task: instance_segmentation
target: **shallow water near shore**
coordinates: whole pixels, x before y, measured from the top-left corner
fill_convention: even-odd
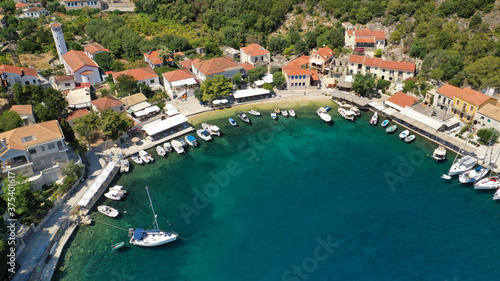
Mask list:
[[[298,119],[280,117],[276,123],[269,116],[272,105],[253,106],[263,113],[263,117],[251,117],[251,127],[232,116],[240,124],[237,128],[230,126],[226,115],[246,108],[236,108],[211,114],[212,122],[220,127],[224,135],[208,143],[199,139],[200,147],[192,149],[185,155],[170,154],[166,159],[159,159],[154,149],[150,151],[156,160],[154,164],[133,167],[131,172],[116,179],[113,184],[123,185],[129,194],[125,201],[117,202],[102,198],[98,205],[105,204],[116,208],[122,213],[115,219],[106,217],[96,211],[91,214],[94,219],[126,229],[150,226],[153,218],[144,186],[149,186],[161,228],[170,230],[164,214],[182,238],[170,244],[152,248],[142,248],[128,244],[127,231],[99,223],[80,228],[67,246],[56,276],[57,280],[375,280],[496,280],[500,273],[498,234],[500,230],[500,205],[490,200],[494,193],[482,192],[457,184],[457,180],[447,181],[439,178],[450,166],[454,156],[449,153],[447,162],[438,164],[429,157],[436,145],[420,137],[410,144],[401,141],[396,134],[388,135],[383,128],[368,125],[371,112],[362,112],[362,117],[353,123],[339,118],[335,108],[330,112],[335,125],[327,126],[314,114],[317,107],[313,102],[295,109]],[[126,242],[126,247],[111,252],[110,245],[121,241]]]

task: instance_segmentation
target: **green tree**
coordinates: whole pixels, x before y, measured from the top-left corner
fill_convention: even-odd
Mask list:
[[[203,90],[200,88],[196,88],[194,91],[194,96],[201,102],[203,102]]]
[[[114,60],[109,52],[99,52],[101,53],[97,53],[94,58],[95,61],[104,72],[115,70],[113,71],[120,71],[118,70],[113,68],[115,60]]]
[[[85,166],[81,164],[75,164],[75,163],[72,159],[69,164],[61,168],[61,172],[62,171],[64,175],[69,176],[73,176],[77,178],[80,178],[81,175]]]
[[[4,239],[0,239],[0,278],[4,279],[5,281],[7,276],[8,270],[8,263],[10,260],[8,256],[7,256],[10,252],[10,248],[7,243]],[[3,222],[3,217],[2,220]]]
[[[37,85],[22,85],[18,83],[13,86],[14,103],[19,104],[31,104],[35,115],[38,121],[42,122],[57,119],[66,113],[68,104],[62,93],[51,87],[45,89]]]
[[[311,32],[311,31],[304,34],[304,39],[308,49],[314,49],[317,45],[317,36],[315,32]],[[298,7],[300,7],[299,5]]]
[[[265,89],[271,92],[273,91],[273,85],[269,83],[264,83],[262,87],[264,88],[262,89]]]
[[[422,72],[427,73],[434,69],[440,69],[442,74],[442,80],[448,80],[452,78],[460,72],[463,68],[464,63],[462,57],[458,52],[446,50],[433,50],[426,55],[423,62],[422,67]]]
[[[115,78],[116,80],[117,87],[118,91],[118,96],[121,97],[130,95],[134,94],[138,92],[138,87],[137,82],[133,76],[131,75],[126,74],[122,74]]]
[[[381,49],[376,49],[374,53],[374,56],[378,58],[380,58],[382,56],[383,52]]]
[[[33,195],[31,190],[32,186],[32,182],[28,181],[28,178],[19,173],[20,174],[16,174],[14,178],[4,178],[3,185],[2,189],[4,193],[1,197],[7,202],[11,202],[16,204],[15,213],[18,215],[25,213],[29,210],[29,201],[33,199]]]
[[[248,71],[249,81],[252,82],[253,82],[260,79],[266,74],[267,70],[268,69],[264,66],[260,66],[260,67],[255,68]]]
[[[496,143],[498,140],[499,134],[498,130],[497,132],[494,128],[489,128],[485,129],[480,129],[477,133],[478,138],[479,136],[479,141],[484,144],[488,145]]]
[[[411,92],[415,89],[417,88],[416,81],[415,79],[408,79],[404,81],[403,84],[402,92],[404,93]]]
[[[242,77],[241,73],[239,72],[235,74],[232,77],[233,84],[234,84],[239,88],[237,89],[241,89]]]
[[[73,129],[70,125],[66,120],[67,119],[61,119],[60,124],[62,131],[64,135],[65,139],[66,142],[70,143],[76,140],[75,135]]]
[[[99,127],[104,134],[110,137],[114,140],[118,137],[120,132],[125,132],[133,126],[133,120],[127,117],[126,113],[118,113],[111,109],[107,109],[101,113],[101,119]]]
[[[10,110],[3,112],[0,116],[0,133],[3,132],[9,131],[16,128],[21,127],[23,123],[22,120],[17,112]]]
[[[82,137],[86,137],[85,138],[89,144],[91,140],[93,136],[93,135],[99,128],[101,121],[99,117],[95,111],[92,111],[91,113],[77,119],[74,124],[75,131]]]
[[[370,74],[366,74],[364,75],[360,74],[356,74],[356,75],[352,84],[352,89],[357,93],[362,96],[367,96],[372,93],[372,92],[375,87],[375,78]]]
[[[473,63],[465,67],[467,75],[468,82],[475,87],[481,88],[486,87],[500,87],[500,57],[489,56],[477,60]]]
[[[231,93],[232,89],[232,84],[229,79],[224,76],[220,75],[215,75],[215,76],[204,81],[204,82],[201,86],[203,93],[202,100],[211,102],[217,98],[226,97]]]
[[[309,51],[308,50],[307,44],[301,39],[294,44],[294,53],[297,54],[305,52]]]
[[[276,87],[280,88],[281,86],[282,88],[285,83],[285,78],[282,72],[277,72],[273,73],[273,83]]]
[[[382,79],[378,79],[377,82],[377,88],[382,90],[382,91],[384,94],[390,85],[390,81],[389,81]]]

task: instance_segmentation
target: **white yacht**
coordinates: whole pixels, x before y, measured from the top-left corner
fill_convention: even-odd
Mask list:
[[[156,150],[157,154],[161,157],[165,157],[166,153],[165,149],[160,145],[158,145],[157,147],[156,145]]]
[[[211,135],[205,130],[201,129],[199,130],[196,131],[196,132],[199,137],[206,141],[208,141],[212,139]]]
[[[124,195],[128,192],[127,191],[123,189],[122,190],[123,186],[117,185],[114,186],[109,188],[110,191],[113,191],[119,193],[120,195]]]
[[[488,168],[480,167],[479,167],[474,170],[471,170],[463,173],[459,175],[459,181],[462,183],[473,183],[480,180],[481,179],[488,173],[489,169]]]
[[[180,154],[185,152],[183,145],[178,141],[176,140],[172,140],[171,142],[172,146],[177,153]]]
[[[153,162],[154,160],[152,156],[144,150],[140,150],[142,151],[139,151],[139,155],[144,162],[146,163]]]
[[[296,118],[296,114],[294,110],[293,109],[289,109],[291,110],[288,110],[289,114],[292,118]]]
[[[188,145],[186,141],[182,138],[181,137],[178,141],[180,142],[183,147],[187,147]]]
[[[370,121],[370,124],[373,125],[377,125],[378,121],[378,116],[377,112],[375,112],[372,117]]]
[[[257,111],[253,110],[249,110],[248,113],[255,116],[261,116],[261,113]]]
[[[320,107],[317,111],[318,116],[324,121],[327,123],[331,122],[332,119],[330,115],[326,113],[327,111],[324,107]]]
[[[471,156],[467,155],[456,161],[450,168],[448,174],[449,175],[451,176],[458,175],[474,168],[474,167],[477,163],[477,159]]]
[[[475,189],[488,189],[486,190],[496,189],[500,188],[500,177],[498,176],[494,176],[492,177],[488,177],[481,180],[475,183],[474,186]]]
[[[103,195],[109,199],[117,201],[121,200],[121,199],[125,196],[117,191],[111,190]]]
[[[440,146],[434,150],[432,157],[437,161],[445,160],[446,158],[446,152],[447,152],[444,146]]]
[[[167,232],[159,229],[158,221],[157,220],[157,216],[155,213],[151,197],[149,193],[149,189],[146,187],[151,208],[153,213],[154,219],[154,229],[146,230],[142,228],[135,229],[135,230],[130,240],[130,243],[138,246],[149,247],[157,246],[165,244],[171,242],[175,241],[178,236],[178,234],[174,232]]]
[[[163,145],[166,152],[169,153],[172,151],[172,147],[170,143],[169,142],[165,142]]]
[[[121,173],[125,173],[129,172],[130,164],[130,163],[127,159],[123,159],[121,160],[120,161],[120,171]]]
[[[115,217],[119,215],[119,211],[111,207],[105,205],[101,205],[97,207],[97,210],[101,213],[107,216],[111,217]]]
[[[339,114],[345,119],[350,121],[354,121],[355,120],[355,116],[353,112],[340,107],[338,110]]]
[[[202,128],[207,131],[212,135],[220,136],[221,135],[219,126],[214,125],[210,125],[206,123],[202,123]]]
[[[493,200],[499,200],[500,198],[500,187],[495,193],[493,197]]]
[[[142,159],[139,155],[138,153],[134,153],[131,157],[132,161],[133,161],[137,164],[142,164],[144,163]]]

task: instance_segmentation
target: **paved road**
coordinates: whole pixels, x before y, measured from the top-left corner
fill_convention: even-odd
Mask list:
[[[55,235],[61,223],[67,218],[69,213],[87,190],[96,177],[100,174],[102,167],[99,157],[94,154],[91,150],[85,155],[90,164],[88,167],[89,171],[86,181],[77,187],[77,193],[71,197],[68,201],[63,203],[44,224],[44,228],[31,236],[26,243],[26,247],[17,259],[21,266],[19,270],[15,275],[13,279],[15,281],[22,281],[28,279],[32,270],[39,270],[38,267],[41,263],[43,266],[45,261],[40,261],[40,258],[47,247],[51,238]]]

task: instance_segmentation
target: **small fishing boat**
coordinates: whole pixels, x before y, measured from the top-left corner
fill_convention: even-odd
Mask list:
[[[273,120],[274,119],[276,121],[278,117],[277,118],[277,113],[273,112],[270,113],[270,114]]]
[[[396,131],[397,129],[397,125],[393,125],[389,127],[387,127],[386,132],[388,133],[392,133]]]
[[[494,176],[492,177],[488,177],[481,180],[475,183],[474,186],[475,189],[485,189],[487,190],[496,189],[500,188],[500,177],[498,176]]]
[[[353,112],[355,116],[360,116],[361,113],[358,107],[354,106],[350,108],[351,109],[349,110]]]
[[[248,113],[255,116],[261,116],[261,113],[257,111],[253,110],[249,110]]]
[[[373,125],[377,125],[378,121],[378,116],[377,112],[375,112],[372,117],[370,121],[370,124]]]
[[[339,108],[338,111],[341,116],[345,119],[350,121],[354,121],[355,120],[354,113],[352,111],[344,109],[345,108]]]
[[[330,115],[326,113],[327,111],[324,107],[320,107],[317,111],[317,113],[320,118],[327,123],[331,122],[331,120],[332,120]]]
[[[156,146],[156,150],[157,154],[161,157],[165,157],[166,153],[166,151],[161,145],[157,145],[159,146]]]
[[[114,250],[116,250],[124,246],[125,243],[123,242],[120,242],[116,243],[112,245],[111,244],[111,249]]]
[[[181,137],[178,141],[180,142],[183,147],[187,147],[188,145],[186,141],[182,138]]]
[[[477,163],[477,159],[471,156],[467,155],[460,159],[455,162],[450,168],[448,174],[449,175],[451,176],[458,175],[474,168],[474,167]]]
[[[251,122],[247,115],[242,112],[241,111],[238,115],[239,118],[244,122],[248,124],[252,123]]]
[[[281,112],[279,108],[277,106],[274,110],[274,111],[276,114],[280,114]]]
[[[289,114],[292,118],[296,118],[296,114],[294,110],[293,109],[289,109],[291,110],[288,110]]]
[[[381,124],[382,127],[386,127],[389,123],[389,120],[385,119],[387,120],[384,120]]]
[[[446,152],[447,152],[444,146],[440,146],[434,150],[432,157],[437,161],[445,160],[446,158]]]
[[[500,187],[495,193],[493,197],[493,200],[499,200],[500,198]]]
[[[123,186],[117,185],[114,186],[109,188],[110,191],[113,191],[119,193],[120,195],[124,195],[128,192],[127,191],[123,189],[122,190]]]
[[[207,131],[212,135],[220,136],[220,128],[218,126],[214,125],[210,125],[206,123],[202,123],[202,128]]]
[[[105,205],[101,205],[97,207],[98,211],[103,214],[109,217],[115,217],[119,215],[119,211],[111,207]]]
[[[406,139],[409,135],[409,130],[405,130],[403,131],[399,134],[399,138],[402,139]]]
[[[109,199],[117,201],[121,200],[124,196],[124,195],[119,193],[118,191],[111,190],[103,195]]]
[[[189,135],[185,137],[186,142],[192,147],[197,147],[197,141],[195,137],[191,135]]]
[[[144,162],[146,163],[153,162],[154,160],[154,159],[151,154],[147,153],[145,150],[141,150],[140,152],[139,150],[139,155]]]
[[[469,183],[473,183],[480,180],[481,179],[488,173],[489,169],[481,166],[474,170],[470,170],[459,175],[459,181],[464,184]]]
[[[327,106],[324,107],[324,108],[326,111],[327,112],[331,110],[331,107]]]
[[[286,109],[282,109],[281,112],[284,117],[288,117],[288,111]]]
[[[170,153],[172,150],[172,145],[168,142],[166,142],[162,145],[164,145],[164,148],[167,153]]]
[[[410,135],[408,136],[403,140],[408,143],[409,143],[416,139],[415,135]]]
[[[172,146],[177,153],[180,154],[185,152],[183,145],[179,141],[175,140],[172,140],[171,143]]]
[[[196,132],[199,137],[206,141],[208,141],[212,140],[212,138],[210,134],[211,133],[209,133],[205,130],[199,129],[201,130],[197,130]]]
[[[229,119],[229,123],[233,126],[237,126],[237,123],[234,119],[230,118]]]
[[[143,164],[143,160],[141,158],[138,153],[134,153],[131,157],[132,161],[133,161],[137,164]]]
[[[121,160],[120,161],[120,171],[121,173],[125,173],[129,172],[130,164],[130,163],[127,159],[123,159]]]

